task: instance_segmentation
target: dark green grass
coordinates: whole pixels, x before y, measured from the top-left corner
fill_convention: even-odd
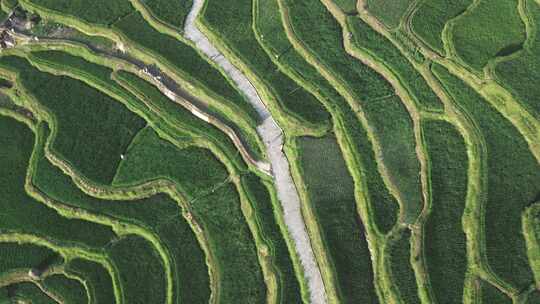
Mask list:
[[[81,282],[75,279],[72,279],[60,274],[54,274],[45,278],[42,283],[46,290],[59,297],[64,300],[64,303],[81,303],[79,304],[89,303],[89,300],[87,292],[84,286]]]
[[[272,262],[278,271],[279,283],[279,290],[278,294],[280,297],[279,303],[302,303],[301,291],[299,283],[296,277],[291,256],[283,235],[274,215],[282,210],[276,210],[272,203],[270,195],[266,187],[259,177],[254,174],[250,174],[242,177],[242,184],[249,196],[253,207],[257,215],[259,227],[264,238],[269,244],[271,248],[272,258]]]
[[[431,194],[432,200],[431,212],[424,227],[424,250],[430,281],[437,303],[444,304],[458,303],[462,301],[467,266],[466,249],[466,239],[461,222],[465,206],[467,190],[467,179],[468,161],[464,139],[452,125],[441,121],[428,121],[423,123],[422,127],[424,139],[427,147],[427,155],[430,165]]]
[[[329,106],[338,113],[342,113],[344,126],[343,131],[349,133],[358,152],[356,156],[362,162],[366,176],[370,197],[375,215],[375,220],[380,230],[387,233],[396,221],[398,204],[389,193],[378,171],[373,149],[365,131],[362,127],[345,100],[325,78],[298,53],[293,48],[285,33],[279,12],[277,0],[258,0],[259,16],[257,24],[261,33],[272,33],[272,35],[266,35],[263,43],[274,55],[281,54],[280,63],[319,91]]]
[[[526,207],[534,203],[540,193],[540,166],[530,151],[527,143],[516,128],[471,88],[437,64],[434,71],[454,100],[478,126],[485,140],[487,153],[486,165],[487,173],[486,179],[487,189],[485,196],[485,219],[483,220],[485,228],[485,245],[488,263],[493,271],[503,279],[519,289],[528,287],[533,281],[533,276],[527,261],[526,247],[521,225],[521,214]]]
[[[494,286],[489,283],[482,280],[480,284],[481,290],[481,303],[498,304],[511,304],[512,302],[513,301],[502,292]]]
[[[407,222],[414,222],[422,208],[422,202],[419,173],[420,167],[416,157],[414,137],[411,118],[391,86],[382,76],[347,54],[343,46],[340,26],[320,2],[315,0],[300,0],[296,1],[286,0],[290,13],[292,25],[297,35],[319,60],[323,64],[346,84],[349,90],[361,104],[369,122],[373,128],[382,148],[384,158],[390,177],[403,195],[406,208],[405,213]]]
[[[218,283],[220,303],[266,303],[266,287],[260,266],[257,257],[257,250],[252,235],[241,211],[239,197],[233,184],[227,183],[207,196],[202,197],[190,203],[195,219],[202,222],[207,233],[210,249],[215,256],[214,265],[220,272],[220,279]]]
[[[38,269],[42,271],[56,261],[62,260],[61,258],[57,253],[46,247],[33,244],[24,243],[24,244],[8,242],[10,243],[0,243],[0,252],[1,256],[0,261],[0,274],[15,269]]]
[[[300,164],[307,190],[316,219],[319,224],[327,253],[334,269],[340,299],[345,303],[379,303],[375,292],[370,254],[364,234],[364,228],[359,217],[356,205],[353,182],[335,138],[328,136],[324,138],[313,138],[305,137],[298,140],[298,147],[300,154]]]
[[[226,169],[209,151],[201,148],[191,147],[180,149],[168,142],[163,140],[150,128],[146,128],[137,136],[127,152],[124,160],[121,164],[114,182],[117,186],[141,183],[143,181],[150,180],[160,177],[164,177],[175,182],[181,189],[191,197],[197,197],[208,192],[216,185],[224,181],[228,176]]]
[[[107,0],[98,0],[90,2],[86,0],[33,0],[30,2],[43,7],[52,10],[60,12],[64,14],[79,18],[87,22],[106,26],[112,24],[120,18],[132,12],[133,8],[128,0],[117,0],[113,1]]]
[[[141,237],[134,235],[127,235],[118,241],[113,243],[106,250],[118,274],[123,294],[124,303],[166,303],[166,280],[165,267],[158,253],[149,241]]]
[[[356,17],[347,17],[348,26],[353,34],[353,40],[356,46],[362,48],[372,55],[378,58],[396,74],[408,91],[416,97],[420,106],[426,109],[439,110],[443,110],[443,105],[421,74],[420,74],[402,53],[386,38],[374,30],[360,18]]]
[[[388,28],[393,29],[398,27],[407,9],[413,2],[413,0],[364,0],[367,6],[368,11],[374,16],[386,25]]]
[[[429,1],[425,1],[420,3],[418,8],[412,17],[411,22],[411,26],[414,33],[416,35],[420,38],[430,47],[443,55],[444,49],[442,38],[442,32],[447,22],[464,12],[473,1],[474,0],[456,0],[452,1],[442,0],[433,0]]]
[[[134,201],[109,201],[97,199],[87,195],[77,188],[68,176],[63,174],[59,169],[51,165],[44,157],[40,157],[36,167],[36,172],[33,182],[39,189],[56,200],[62,201],[72,206],[81,208],[94,213],[103,214],[117,219],[123,222],[127,222],[142,226],[156,234],[172,258],[172,269],[175,285],[175,291],[173,295],[182,302],[193,303],[200,303],[207,302],[210,296],[208,270],[205,261],[205,256],[190,226],[182,216],[181,211],[176,202],[167,196],[162,194]],[[158,155],[162,151],[154,150],[153,156]],[[96,275],[97,279],[103,282],[102,275]],[[184,177],[194,176],[187,174],[179,174]],[[37,152],[43,153],[42,149]],[[151,136],[150,132],[145,132]]]
[[[162,63],[178,71],[193,79],[197,82],[197,86],[203,86],[234,103],[255,121],[259,120],[255,110],[247,101],[217,69],[199,55],[197,51],[190,46],[170,36],[161,33],[148,25],[140,13],[135,13],[114,24],[113,28],[121,32],[130,42],[144,47],[149,55],[155,55],[159,56]]]
[[[63,218],[54,210],[28,196],[24,186],[31,153],[34,146],[34,135],[30,129],[23,124],[11,118],[0,116],[0,166],[3,172],[9,172],[9,174],[0,174],[0,191],[3,195],[0,199],[0,209],[4,211],[0,215],[0,231],[5,232],[12,232],[25,233],[83,246],[101,247],[114,238],[114,233],[107,227],[80,220]]]
[[[3,4],[4,5],[9,9],[11,10],[15,8],[19,3],[18,4],[18,0],[2,0]]]
[[[0,303],[3,304],[11,304],[11,301],[9,295],[9,290],[7,286],[5,287],[0,288]]]
[[[156,18],[157,18],[171,26],[181,29],[183,28],[185,20],[193,4],[193,0],[180,0],[176,1],[164,0],[142,0],[141,2],[145,4]]]
[[[154,106],[158,108],[160,117],[164,117],[170,125],[195,133],[195,136],[201,136],[207,138],[222,149],[229,159],[233,161],[240,170],[245,170],[246,166],[242,158],[230,138],[217,128],[197,118],[185,108],[171,101],[156,88],[146,81],[135,75],[128,72],[121,71],[117,74],[118,81],[141,96],[145,96]],[[254,139],[244,134],[241,130],[238,135],[246,140],[248,148],[255,155],[260,157],[262,153]],[[234,125],[232,122],[224,121],[231,126]],[[172,134],[178,134],[173,129]]]
[[[392,276],[398,288],[402,300],[408,304],[412,304],[421,303],[418,294],[418,289],[414,272],[411,263],[411,232],[407,229],[401,234],[399,239],[392,245],[390,256]]]
[[[115,297],[113,288],[113,284],[111,276],[105,268],[101,264],[94,262],[77,258],[70,261],[66,266],[66,272],[77,276],[83,279],[87,284],[89,296],[92,302],[90,303],[101,304],[115,303]]]
[[[527,302],[527,304],[540,304],[540,291],[537,290],[528,295]]]
[[[538,55],[540,52],[540,21],[540,6],[533,0],[527,0],[526,7],[531,20],[536,26],[537,31],[531,42],[530,46],[526,47],[521,55],[511,60],[502,62],[497,65],[495,70],[497,78],[501,80],[506,87],[510,88],[512,92],[529,111],[538,119],[540,119],[540,102],[538,102],[538,96],[540,96],[540,86],[537,85],[537,80],[540,79],[540,59]]]
[[[38,286],[33,283],[29,282],[23,282],[8,287],[13,294],[12,298],[11,296],[12,303],[21,303],[19,301],[23,301],[23,303],[40,304],[57,304],[57,302],[52,299],[41,290]]]
[[[110,184],[113,178],[120,160],[120,156],[125,150],[137,132],[145,125],[145,121],[130,111],[118,101],[80,81],[67,77],[54,75],[42,72],[33,67],[24,59],[17,57],[3,57],[0,61],[0,65],[15,69],[19,72],[18,82],[31,94],[35,97],[40,104],[48,109],[53,116],[58,131],[52,142],[51,148],[70,163],[80,172],[87,177],[99,183]]]
[[[213,32],[217,34],[224,43],[237,54],[274,94],[282,108],[294,116],[310,123],[317,124],[323,124],[327,123],[329,116],[317,99],[276,67],[269,56],[257,41],[253,28],[252,2],[240,0],[223,1],[219,0],[209,0],[202,14],[205,23]],[[273,35],[273,33],[262,32],[263,40],[265,35]]]
[[[459,57],[474,69],[480,70],[487,64],[489,60],[498,56],[503,56],[508,55],[522,48],[522,45],[525,40],[525,27],[519,15],[517,6],[518,0],[481,0],[479,5],[470,12],[457,21],[453,30],[453,37],[452,42]]]

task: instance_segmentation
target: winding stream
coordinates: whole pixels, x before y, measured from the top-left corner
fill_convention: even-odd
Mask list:
[[[266,106],[262,101],[254,87],[244,74],[217,50],[208,39],[196,26],[196,20],[204,4],[204,0],[194,0],[192,8],[185,22],[184,35],[196,45],[196,47],[222,68],[244,94],[260,116],[262,123],[257,127],[257,131],[263,140],[270,162],[277,191],[284,213],[285,222],[303,267],[304,275],[307,281],[310,295],[310,303],[315,304],[323,304],[327,303],[325,290],[321,274],[314,255],[301,211],[301,205],[299,195],[292,179],[288,162],[283,150],[283,132],[271,115]]]

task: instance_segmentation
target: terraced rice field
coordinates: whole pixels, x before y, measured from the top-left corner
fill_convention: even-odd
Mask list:
[[[540,114],[538,81],[540,2],[533,0],[388,1],[384,0],[262,0],[240,1],[196,0],[0,0],[0,303],[95,304],[354,304],[465,304],[538,303],[540,298]]]

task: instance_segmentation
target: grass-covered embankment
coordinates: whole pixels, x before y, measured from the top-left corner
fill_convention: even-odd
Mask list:
[[[400,233],[397,240],[394,240],[391,246],[389,254],[390,266],[393,279],[398,288],[403,303],[412,304],[421,304],[418,292],[418,288],[414,271],[413,270],[411,260],[411,233],[409,229],[406,229]]]
[[[487,191],[483,198],[485,206],[483,223],[485,244],[479,244],[479,248],[485,250],[489,267],[501,278],[519,290],[528,287],[533,281],[533,276],[527,260],[526,247],[521,224],[521,215],[525,208],[536,200],[540,191],[540,167],[530,150],[527,143],[515,127],[497,111],[475,91],[440,65],[435,65],[433,69],[436,75],[442,82],[444,87],[459,108],[477,125],[486,144],[486,169],[484,173]]]
[[[311,208],[320,231],[326,253],[330,262],[330,266],[336,281],[338,296],[343,302],[379,303],[375,290],[373,271],[370,252],[364,233],[364,227],[361,221],[357,208],[354,191],[354,184],[335,138],[331,136],[321,138],[311,138],[307,137],[298,139],[299,162],[303,180]]]
[[[388,170],[389,178],[396,186],[403,196],[404,208],[403,212],[407,222],[415,222],[423,206],[420,182],[420,166],[415,149],[415,139],[413,129],[413,123],[410,115],[390,84],[379,74],[356,59],[346,53],[342,39],[342,30],[339,24],[319,1],[311,0],[292,1],[284,0],[291,25],[297,37],[317,60],[339,80],[339,85],[352,96],[365,115],[382,152],[382,157]]]
[[[467,153],[464,140],[458,131],[449,123],[440,121],[426,121],[422,124],[423,136],[425,142],[430,171],[431,203],[430,213],[424,225],[424,258],[426,262],[431,287],[437,303],[446,304],[462,302],[465,280],[465,274],[467,270],[466,239],[462,224],[462,218],[465,208],[468,179],[467,175],[468,165]]]
[[[97,304],[111,303],[115,303],[115,296],[113,286],[113,282],[111,276],[105,268],[101,264],[83,259],[76,258],[71,260],[70,260],[65,269],[68,274],[74,275],[79,277],[85,281],[90,303],[99,303]]]
[[[52,294],[63,301],[63,303],[90,303],[88,295],[86,290],[82,282],[76,279],[70,278],[64,275],[60,274],[54,274],[46,277],[41,283],[44,289],[48,292]]]
[[[253,13],[253,1],[223,1],[207,0],[204,8],[201,21],[212,35],[218,38],[228,51],[238,57],[246,67],[244,70],[246,74],[254,78],[254,83],[267,104],[269,100],[277,107],[301,122],[298,126],[310,125],[318,127],[327,125],[329,116],[322,105],[316,98],[278,68],[270,57],[259,43],[253,29],[254,18]],[[259,39],[264,40],[264,32]],[[265,33],[270,36],[274,33]]]

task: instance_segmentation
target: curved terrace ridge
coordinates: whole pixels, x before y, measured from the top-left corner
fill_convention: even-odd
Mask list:
[[[296,251],[300,259],[308,285],[310,296],[310,303],[315,304],[322,304],[327,303],[325,290],[321,274],[314,255],[301,211],[299,194],[292,180],[288,161],[283,151],[283,132],[274,119],[254,87],[245,75],[241,72],[226,58],[219,51],[197,27],[196,22],[198,16],[204,5],[204,0],[194,0],[193,5],[186,19],[184,31],[185,37],[194,42],[195,46],[223,69],[245,95],[250,104],[255,108],[262,122],[257,128],[257,131],[262,138],[266,148],[276,186],[279,199],[283,209],[285,223],[294,243]]]

